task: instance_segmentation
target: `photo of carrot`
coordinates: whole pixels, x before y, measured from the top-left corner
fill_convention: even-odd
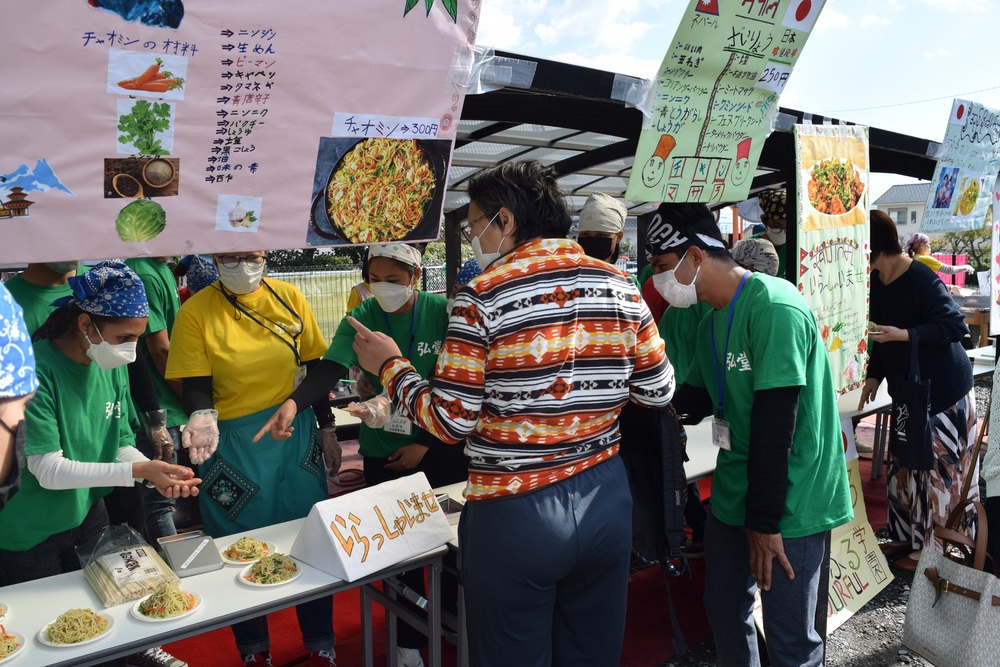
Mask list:
[[[118,86],[127,90],[134,90],[148,92],[165,92],[181,88],[185,80],[174,76],[171,72],[159,70],[164,62],[158,57],[155,63],[151,65],[138,76],[133,78],[122,80],[117,83]]]

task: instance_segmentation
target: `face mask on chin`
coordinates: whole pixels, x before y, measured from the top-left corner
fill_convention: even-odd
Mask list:
[[[69,261],[65,262],[50,262],[45,264],[49,269],[58,274],[63,275],[73,272],[75,272],[79,269],[80,263],[79,261]]]
[[[687,250],[675,268],[653,275],[653,284],[658,293],[668,302],[671,307],[687,308],[697,303],[697,292],[695,283],[700,271],[700,266],[696,269],[696,273],[689,284],[682,284],[677,281],[675,273],[687,256]]]
[[[250,264],[242,261],[234,268],[227,268],[218,262],[217,268],[221,283],[231,292],[238,295],[247,294],[254,291],[258,286],[262,278],[266,262],[258,264]]]
[[[374,282],[370,284],[370,288],[379,305],[385,312],[390,313],[397,311],[405,305],[409,300],[413,293],[413,287],[406,285],[400,285],[388,282]]]
[[[113,369],[133,362],[136,358],[136,342],[121,343],[116,345],[109,344],[104,338],[95,322],[94,325],[95,329],[102,339],[100,343],[95,345],[84,330],[83,334],[89,345],[85,354],[104,371],[109,371]]]
[[[766,227],[767,231],[766,234],[768,239],[777,247],[785,245],[786,241],[786,228],[770,227]]]
[[[498,259],[501,255],[499,250],[507,236],[504,236],[498,244],[496,252],[487,253],[483,251],[480,239],[481,237],[499,215],[499,211],[487,224],[479,235],[471,239],[470,244],[479,265],[484,271],[490,264]]]

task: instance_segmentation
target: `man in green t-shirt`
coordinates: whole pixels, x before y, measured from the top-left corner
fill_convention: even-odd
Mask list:
[[[186,423],[187,417],[180,400],[179,383],[165,381],[164,376],[170,343],[169,335],[180,304],[175,279],[165,257],[129,259],[125,262],[139,276],[145,288],[149,307],[147,329],[138,341],[139,361],[146,363],[160,409],[153,418],[166,427],[169,438],[162,437],[162,431],[154,444],[144,429],[136,435],[136,446],[147,457],[177,464],[177,453],[181,448],[180,426]],[[141,493],[146,537],[151,543],[158,538],[176,534],[174,519],[176,499],[164,497],[153,489],[142,488]]]
[[[68,278],[76,274],[80,264],[79,260],[67,262],[29,263],[25,270],[5,283],[8,290],[24,311],[24,318],[29,334],[33,334],[56,308],[51,305],[53,301],[71,294]]]
[[[759,665],[752,615],[754,588],[760,587],[769,656],[774,664],[822,665],[824,634],[816,629],[822,567],[828,567],[829,530],[849,521],[853,515],[831,370],[812,313],[794,286],[787,281],[743,269],[730,257],[711,213],[703,205],[675,204],[660,206],[664,228],[658,235],[658,253],[667,257],[666,270],[659,274],[659,290],[675,309],[705,302],[714,308],[700,321],[693,358],[685,382],[675,394],[673,405],[689,424],[713,413],[712,440],[719,448],[710,513],[705,530],[706,581],[705,604],[715,635],[727,639],[717,644],[720,665]]]

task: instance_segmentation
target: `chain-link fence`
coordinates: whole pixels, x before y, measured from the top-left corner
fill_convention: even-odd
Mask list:
[[[268,276],[294,284],[305,296],[327,341],[331,340],[339,324],[347,311],[347,303],[352,288],[362,282],[361,269],[360,265],[335,268],[299,267],[287,267],[269,272]],[[423,290],[447,295],[446,284],[446,272],[444,266],[426,266],[423,271]]]

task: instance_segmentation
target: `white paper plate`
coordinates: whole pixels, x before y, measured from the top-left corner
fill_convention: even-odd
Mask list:
[[[7,634],[13,635],[18,645],[12,653],[5,658],[0,658],[0,664],[6,664],[20,653],[25,648],[25,638],[22,634],[15,632],[10,632]]]
[[[47,646],[57,648],[71,648],[91,643],[99,640],[107,636],[114,627],[115,621],[113,617],[101,613],[97,614],[108,620],[108,627],[106,631],[101,634],[89,639],[80,642],[68,644],[56,644],[48,640],[48,629],[51,624],[55,622],[55,619],[47,624],[38,632],[37,637],[40,642]]]
[[[152,594],[137,601],[132,605],[131,610],[132,616],[141,621],[155,623],[168,622],[183,618],[197,610],[202,604],[202,597],[196,593],[192,593],[195,597],[195,602],[192,608],[180,614],[166,618],[159,618],[149,617],[143,614],[140,610],[140,604],[150,597]]]
[[[9,619],[10,615],[10,611],[9,606],[2,602],[0,602],[0,622],[5,622]]]
[[[295,580],[302,574],[301,566],[296,560],[297,571],[292,577],[280,582],[272,584],[261,584],[252,582],[248,579],[252,565],[248,565],[240,571],[237,577],[242,584],[252,587],[261,587],[266,588],[283,585]]]
[[[225,555],[225,551],[233,545],[231,544],[222,549],[219,550],[220,555],[224,563],[228,565],[236,565],[243,566],[248,563],[252,563],[260,559],[244,560],[246,561],[228,559]],[[268,551],[268,555],[272,554],[276,552],[276,546],[274,543],[265,541]]]

